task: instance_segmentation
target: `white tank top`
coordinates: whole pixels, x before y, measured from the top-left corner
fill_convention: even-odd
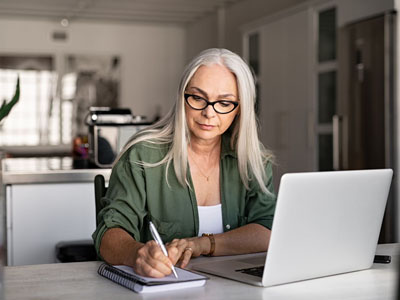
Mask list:
[[[198,206],[199,222],[199,237],[204,233],[212,233],[214,234],[223,233],[222,207],[221,204],[211,206]]]

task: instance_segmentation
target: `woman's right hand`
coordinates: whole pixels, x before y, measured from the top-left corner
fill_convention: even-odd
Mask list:
[[[143,276],[153,277],[157,277],[159,278],[171,274],[173,262],[177,261],[178,257],[178,249],[175,247],[168,247],[168,257],[164,255],[159,245],[153,240],[144,244],[136,241],[128,232],[120,228],[110,228],[104,233],[100,247],[100,256],[108,263],[114,265],[125,265],[133,267],[136,273]]]
[[[159,245],[153,240],[149,241],[137,250],[133,268],[137,274],[144,276],[160,278],[171,274],[173,265],[171,261],[168,257],[164,255]],[[168,250],[170,257],[174,257],[177,255],[178,249],[173,247]]]

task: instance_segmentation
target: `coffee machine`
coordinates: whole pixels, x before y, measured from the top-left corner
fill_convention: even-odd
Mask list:
[[[111,168],[116,158],[126,143],[133,135],[151,124],[151,122],[148,122],[145,117],[139,116],[133,116],[130,109],[126,108],[92,107],[90,107],[88,116],[86,120],[89,131],[89,161],[97,167],[102,168]]]

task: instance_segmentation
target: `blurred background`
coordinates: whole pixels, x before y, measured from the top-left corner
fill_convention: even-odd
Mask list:
[[[400,242],[398,179],[399,128],[398,115],[398,39],[397,0],[86,0],[0,0],[0,99],[12,99],[18,75],[21,81],[21,96],[18,103],[0,124],[0,146],[3,158],[3,183],[5,194],[6,235],[8,265],[53,262],[54,243],[66,239],[89,238],[94,229],[94,219],[84,225],[78,221],[77,233],[70,229],[58,232],[76,216],[76,206],[82,211],[82,219],[86,218],[80,203],[71,204],[70,198],[92,197],[92,177],[80,180],[73,169],[96,169],[89,174],[102,172],[108,174],[113,158],[131,134],[165,115],[174,103],[180,76],[186,63],[200,51],[212,47],[224,47],[241,55],[251,66],[257,78],[257,108],[262,142],[276,154],[275,180],[277,190],[281,175],[288,172],[321,171],[382,168],[393,168],[395,174],[379,242]],[[28,240],[26,228],[43,233],[51,222],[54,229],[47,240],[35,241],[34,233]],[[52,193],[49,184],[56,195],[72,193],[63,205],[44,198]],[[64,184],[88,184],[74,196],[75,188],[68,192],[60,192]],[[36,258],[21,250],[31,242],[30,249],[38,249]],[[39,208],[43,216],[29,219]],[[47,185],[42,195],[35,189]],[[100,157],[98,153],[112,153],[107,157]],[[69,171],[74,180],[66,179]],[[93,202],[86,210],[93,210]],[[20,187],[27,189],[19,194]]]

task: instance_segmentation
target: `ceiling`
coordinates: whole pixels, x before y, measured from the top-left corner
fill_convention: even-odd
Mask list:
[[[68,21],[75,20],[92,20],[105,21],[128,22],[156,22],[185,24],[197,20],[202,17],[215,11],[220,7],[228,6],[232,4],[244,0],[0,0],[0,16],[19,17],[31,17],[58,20],[67,19]]]

